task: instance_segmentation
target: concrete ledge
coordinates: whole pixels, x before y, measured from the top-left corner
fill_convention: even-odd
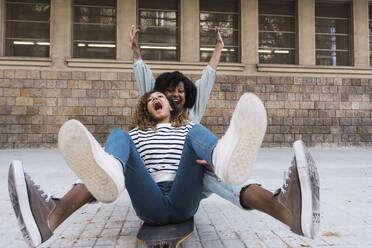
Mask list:
[[[133,62],[131,61],[112,60],[82,59],[67,59],[66,62],[68,67],[83,68],[106,68],[115,69],[119,68],[132,70],[133,66]],[[195,63],[189,62],[158,61],[144,61],[150,67],[153,72],[161,72],[166,71],[179,70],[185,72],[194,72],[199,73],[203,70],[207,63],[204,62],[199,62]],[[244,64],[238,63],[220,63],[217,70],[220,72],[243,72],[245,68]]]
[[[362,67],[340,66],[315,66],[293,65],[271,64],[257,64],[257,72],[269,72],[292,73],[299,73],[322,74],[344,74],[372,75],[372,67]]]
[[[50,58],[45,58],[25,57],[0,57],[0,66],[38,66],[47,67],[51,66],[52,62],[52,59]]]

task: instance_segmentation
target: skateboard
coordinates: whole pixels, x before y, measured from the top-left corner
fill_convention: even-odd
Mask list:
[[[193,217],[185,222],[177,224],[171,224],[160,226],[155,226],[144,223],[139,230],[137,234],[137,240],[140,246],[137,247],[160,248],[176,248],[184,241],[188,238],[191,237],[194,232],[194,222]]]

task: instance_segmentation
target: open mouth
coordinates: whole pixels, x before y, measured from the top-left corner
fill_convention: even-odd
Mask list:
[[[162,110],[162,106],[160,102],[156,102],[155,101],[154,106],[155,111]]]
[[[176,98],[178,99],[172,99],[172,102],[177,106],[181,103],[180,99]]]

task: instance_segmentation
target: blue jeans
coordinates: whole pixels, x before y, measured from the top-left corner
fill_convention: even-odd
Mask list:
[[[196,159],[203,159],[212,165],[212,153],[218,139],[207,129],[200,125],[194,125],[187,135],[177,173],[172,186],[168,195],[163,194],[147,170],[129,134],[123,130],[119,129],[114,129],[106,141],[105,151],[120,160],[123,166],[126,187],[132,202],[133,207],[138,217],[150,224],[158,225],[182,222],[194,216],[199,206],[202,194],[203,182],[203,174],[204,168],[200,165],[196,163]]]

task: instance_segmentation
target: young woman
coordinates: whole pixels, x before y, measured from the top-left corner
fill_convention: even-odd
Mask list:
[[[211,193],[215,193],[225,199],[242,209],[249,210],[255,209],[268,214],[290,226],[293,231],[301,235],[312,238],[317,231],[309,231],[319,226],[319,196],[308,191],[303,190],[301,193],[297,189],[301,179],[301,187],[319,189],[318,181],[316,177],[311,177],[311,181],[309,175],[314,173],[308,172],[300,177],[296,170],[296,166],[308,168],[315,168],[315,164],[302,141],[296,141],[293,146],[295,157],[292,159],[295,166],[291,166],[288,180],[291,190],[283,189],[279,189],[274,194],[261,187],[257,181],[250,179],[238,182],[234,179],[221,175],[220,171],[216,170],[215,171],[220,180],[216,180],[216,174],[206,170],[203,179],[203,188],[202,193],[203,197],[208,197]],[[134,71],[138,88],[141,95],[155,88],[156,89],[164,90],[168,97],[178,103],[178,107],[184,109],[189,115],[189,119],[193,122],[198,124],[201,120],[203,115],[212,89],[216,78],[216,71],[221,55],[224,44],[218,29],[216,27],[216,45],[212,56],[208,64],[202,73],[202,77],[193,84],[189,79],[179,72],[163,73],[155,80],[151,71],[147,65],[141,59],[140,49],[137,39],[137,31],[132,24],[130,36],[130,46],[133,51]],[[252,132],[249,148],[244,155],[244,164],[248,167],[252,167],[257,153],[262,141],[258,131],[257,136]],[[295,202],[302,200],[304,202],[299,209],[294,209],[290,206],[288,211],[294,216],[290,219],[284,218],[280,211],[276,210],[279,208],[277,198],[286,201],[286,206],[291,204],[288,199]],[[316,202],[313,209],[313,217],[303,217],[309,212],[305,210],[306,207],[305,200],[314,197],[313,202]],[[254,112],[258,111],[266,112],[251,106],[250,111]],[[266,121],[259,124],[266,129]],[[295,213],[300,213],[301,219],[297,218]],[[199,163],[206,164],[206,161],[199,161]],[[298,160],[304,157],[306,153],[306,159]],[[286,200],[281,196],[286,195]],[[300,228],[301,224],[305,227]],[[227,133],[231,132],[227,129]],[[297,220],[294,224],[293,220]]]
[[[178,107],[183,108],[188,113],[190,122],[199,124],[205,111],[209,96],[215,83],[216,75],[216,70],[218,66],[224,45],[219,29],[216,26],[216,44],[212,55],[207,65],[202,72],[201,78],[194,83],[178,71],[162,73],[156,80],[148,66],[143,62],[140,51],[140,47],[137,41],[137,34],[139,32],[132,24],[130,35],[130,46],[133,52],[133,60],[134,64],[133,69],[135,75],[136,81],[140,95],[153,90],[159,90],[165,92],[169,99],[177,103]]]
[[[182,222],[193,216],[197,210],[201,199],[202,187],[203,167],[194,161],[205,160],[224,175],[240,179],[242,174],[248,175],[249,168],[244,168],[244,163],[240,159],[241,153],[248,149],[246,141],[252,133],[243,129],[253,128],[257,120],[265,120],[265,116],[256,115],[248,110],[247,106],[255,106],[263,109],[262,103],[254,94],[246,94],[241,97],[232,118],[230,129],[235,131],[226,134],[220,141],[209,131],[201,125],[188,122],[184,111],[171,104],[163,93],[155,91],[144,95],[138,105],[133,121],[137,127],[128,132],[120,129],[114,129],[108,138],[104,149],[81,123],[75,120],[68,121],[61,127],[58,137],[59,149],[66,162],[84,183],[87,190],[80,190],[78,194],[57,200],[49,197],[35,185],[31,178],[23,172],[22,163],[12,162],[9,172],[9,187],[10,197],[25,238],[31,245],[35,246],[45,241],[53,234],[53,230],[77,209],[94,198],[101,202],[113,202],[126,187],[136,213],[143,221],[157,225]]]
[[[250,148],[244,140],[250,139],[251,131],[244,131],[252,128],[266,118],[249,109],[264,108],[262,103],[254,94],[244,94],[239,101],[233,115],[229,128],[232,132],[227,132],[223,138],[219,140],[209,131],[199,124],[194,125],[186,120],[185,113],[170,103],[162,92],[151,92],[142,97],[133,120],[137,127],[128,132],[120,129],[113,130],[108,139],[104,150],[84,126],[76,120],[67,121],[60,129],[58,140],[59,148],[66,162],[85,184],[74,186],[72,194],[66,194],[62,199],[53,199],[41,190],[23,170],[22,164],[18,161],[13,161],[10,166],[8,180],[10,197],[25,240],[32,246],[36,246],[50,238],[57,227],[76,210],[93,199],[103,202],[113,202],[126,187],[137,215],[146,222],[158,225],[182,222],[193,216],[197,210],[201,199],[203,183],[203,168],[194,161],[203,160],[222,173],[236,178],[243,174],[247,175],[250,168],[240,167],[245,162],[240,160],[240,153]],[[293,232],[309,237],[315,237],[319,226],[319,193],[317,171],[311,156],[306,150],[297,149],[296,158],[290,170],[291,175],[284,186],[273,195],[268,195],[274,217],[291,227]],[[266,205],[255,199],[256,206]],[[305,180],[309,181],[306,187],[301,186]],[[301,142],[294,145],[304,147]]]

